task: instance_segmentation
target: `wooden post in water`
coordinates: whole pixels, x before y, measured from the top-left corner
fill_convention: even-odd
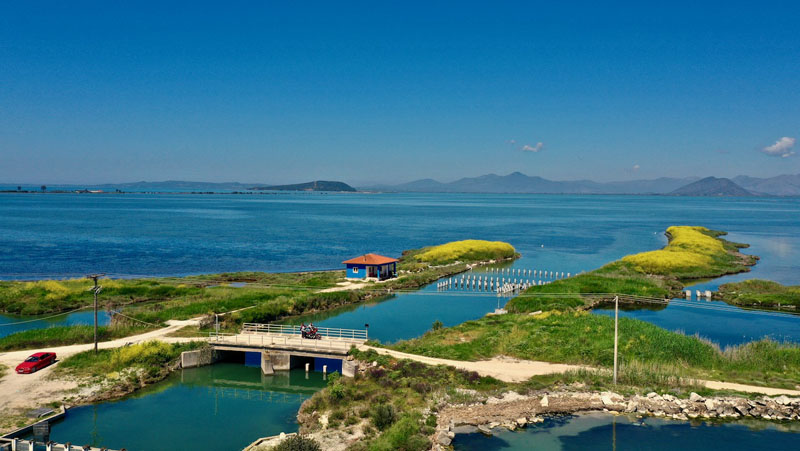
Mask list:
[[[613,382],[615,386],[617,384],[618,364],[618,296],[615,296],[615,312],[614,335],[614,353],[613,376]]]

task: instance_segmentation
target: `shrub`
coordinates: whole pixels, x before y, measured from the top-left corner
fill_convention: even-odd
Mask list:
[[[387,430],[374,442],[368,447],[372,451],[392,451],[396,450],[407,451],[420,451],[430,449],[430,443],[428,439],[420,434],[420,426],[417,418],[410,415],[404,416]]]
[[[392,405],[384,404],[380,404],[374,408],[371,418],[373,423],[376,428],[382,431],[392,425],[396,420],[396,413],[394,408]]]
[[[432,325],[432,329],[433,331],[437,331],[443,328],[444,326],[442,322],[438,320],[435,320]]]
[[[320,445],[312,438],[299,435],[294,435],[284,440],[273,449],[276,451],[321,451]]]

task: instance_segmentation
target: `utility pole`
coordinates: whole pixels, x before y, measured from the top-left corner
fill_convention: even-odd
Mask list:
[[[613,382],[615,386],[617,384],[618,364],[618,303],[619,299],[618,296],[615,296],[615,312],[614,335],[614,352],[613,375]]]
[[[98,351],[98,295],[103,287],[98,285],[98,279],[104,276],[106,274],[91,274],[86,276],[88,278],[94,280],[94,286],[90,289],[93,293],[94,301],[94,352],[97,353]]]

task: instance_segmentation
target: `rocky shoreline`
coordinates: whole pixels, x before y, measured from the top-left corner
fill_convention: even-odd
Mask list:
[[[581,412],[600,411],[619,414],[645,415],[686,421],[693,419],[725,419],[754,418],[766,420],[789,421],[800,421],[800,399],[784,396],[770,397],[764,396],[752,399],[737,397],[704,397],[692,392],[688,398],[679,398],[669,394],[662,395],[652,392],[644,396],[638,395],[625,396],[612,392],[582,392],[556,391],[522,395],[515,392],[508,392],[499,397],[490,397],[483,402],[470,404],[450,404],[440,407],[437,416],[437,429],[433,436],[434,449],[441,449],[450,445],[456,433],[463,432],[464,426],[476,428],[486,434],[491,434],[490,430],[498,426],[512,430],[543,421],[542,415],[571,414]]]

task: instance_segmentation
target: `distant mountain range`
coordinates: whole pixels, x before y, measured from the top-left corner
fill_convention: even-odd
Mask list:
[[[548,194],[644,194],[702,196],[741,196],[758,195],[781,196],[800,196],[800,174],[761,178],[746,176],[738,176],[731,179],[710,177],[661,178],[614,182],[597,182],[589,180],[555,181],[536,176],[530,176],[517,172],[502,176],[494,174],[464,178],[448,183],[443,183],[430,178],[394,185],[362,186],[359,191],[451,193],[525,193]],[[128,183],[77,186],[51,185],[47,191],[62,189],[96,189],[106,191],[118,190],[132,192],[214,192],[279,190],[284,191],[319,191],[352,192],[358,190],[341,181],[316,181],[297,184],[277,185],[231,182],[164,181],[154,182],[141,181]],[[4,185],[0,184],[0,188],[15,191],[17,184]],[[39,185],[32,187],[26,185],[25,189],[39,191]]]
[[[589,180],[555,181],[536,176],[530,176],[517,172],[504,176],[489,174],[484,176],[463,178],[450,183],[444,183],[431,179],[423,179],[402,184],[364,187],[363,190],[405,192],[450,192],[473,193],[530,193],[553,194],[626,194],[723,195],[733,196],[746,195],[766,195],[789,196],[800,195],[800,174],[763,178],[741,176],[731,179],[709,177],[704,179],[697,177],[673,178],[665,177],[648,180],[638,180],[618,182],[597,182]],[[704,183],[688,188],[688,186],[700,181]],[[679,190],[687,186],[685,191]],[[691,192],[698,194],[687,194]]]
[[[679,188],[669,193],[670,195],[681,196],[752,196],[753,194],[735,183],[731,180],[726,178],[707,177]]]
[[[335,181],[315,181],[305,183],[284,185],[266,186],[261,186],[248,188],[252,190],[266,190],[289,191],[315,191],[338,192],[354,192],[357,190],[346,183]]]

